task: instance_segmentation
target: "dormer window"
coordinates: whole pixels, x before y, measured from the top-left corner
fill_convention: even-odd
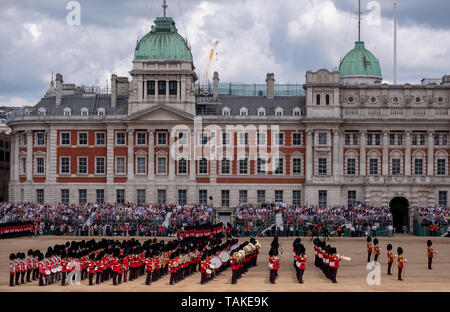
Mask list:
[[[283,116],[283,109],[279,107],[275,110],[275,115],[278,116]]]
[[[261,107],[258,109],[258,116],[265,116],[266,114],[265,108]]]
[[[244,107],[240,109],[240,116],[248,116],[248,111],[246,107]]]
[[[42,107],[40,109],[39,107],[38,113],[39,115],[44,116],[46,115],[47,109]]]
[[[26,117],[27,116],[31,115],[32,110],[30,109],[25,109],[24,114],[25,112]]]
[[[105,114],[105,109],[103,108],[99,108],[97,112],[97,115],[100,116],[104,116]]]
[[[294,116],[301,116],[301,111],[299,107],[295,107],[297,108],[294,108],[293,113]]]
[[[69,108],[64,108],[63,114],[65,115],[63,116],[71,116],[71,109]]]
[[[225,116],[229,116],[230,114],[230,109],[228,107],[224,107],[222,110],[222,115]]]
[[[89,111],[88,108],[82,108],[81,111],[81,115],[84,116],[88,116],[89,115]]]

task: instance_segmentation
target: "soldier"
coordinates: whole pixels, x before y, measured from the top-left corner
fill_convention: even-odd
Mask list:
[[[145,261],[146,279],[145,285],[149,285],[151,284],[151,280],[153,268],[152,257],[153,257],[152,253],[148,250],[147,249],[145,256],[146,257]]]
[[[69,261],[66,261],[69,259],[65,259],[63,258],[61,262],[61,269],[62,275],[61,282],[61,286],[65,286],[66,279],[66,275],[68,271],[68,267]]]
[[[28,257],[27,258],[27,272],[26,279],[27,283],[30,283],[31,281],[31,274],[33,271],[34,258],[33,257],[33,250],[29,249],[27,253]]]
[[[14,285],[14,277],[16,273],[16,269],[15,264],[16,255],[13,253],[11,253],[9,257],[10,261],[10,287],[13,287]]]
[[[113,282],[113,285],[116,286],[118,285],[117,282],[118,273],[120,268],[120,263],[118,258],[120,254],[120,252],[118,248],[116,248],[113,253],[113,257],[111,261],[111,266]]]
[[[44,255],[41,253],[40,252],[38,256],[39,264],[39,286],[43,286],[47,283],[44,283],[44,277],[46,277],[46,270],[45,266]]]
[[[275,284],[275,280],[277,275],[277,270],[279,269],[279,265],[278,250],[274,248],[272,248],[269,252],[269,262],[270,274],[269,279],[270,283]]]
[[[330,278],[333,283],[337,283],[336,277],[337,275],[337,270],[339,269],[340,265],[341,258],[337,256],[337,249],[335,248],[331,248],[330,273]]]
[[[378,245],[379,242],[377,238],[375,238],[374,241],[374,253],[375,251],[374,258],[374,262],[377,262],[379,254],[380,254],[380,249]]]
[[[398,256],[397,264],[398,270],[398,279],[399,281],[403,281],[402,276],[402,272],[405,264],[405,260],[403,256],[403,249],[400,247],[399,246],[397,250]]]
[[[93,278],[95,271],[96,264],[95,261],[95,254],[93,253],[92,252],[89,256],[89,261],[87,266],[87,270],[89,278],[89,286],[93,286]]]
[[[201,284],[207,283],[206,282],[206,272],[207,266],[206,268],[207,263],[206,258],[207,257],[206,252],[204,252],[201,258],[200,266],[201,278]]]
[[[297,277],[299,283],[303,284],[303,277],[304,271],[306,267],[307,258],[304,246],[301,244],[297,247],[296,251],[295,264],[296,265]]]
[[[392,246],[393,245],[389,244],[387,246],[387,251],[388,269],[388,275],[392,275],[391,271],[392,265],[394,261],[394,256],[392,252]]]
[[[427,246],[428,264],[428,269],[431,270],[432,268],[432,262],[434,254],[436,253],[432,247],[432,242],[433,241],[429,240],[427,242]]]
[[[229,262],[231,266],[232,272],[232,284],[236,284],[237,283],[238,273],[239,265],[238,267],[239,255],[236,251],[230,258]]]
[[[368,236],[367,239],[367,247],[368,259],[367,261],[369,264],[371,256],[372,252],[372,245],[371,241],[372,241],[370,236]]]
[[[96,277],[96,284],[100,284],[101,278],[100,280],[103,271],[102,254],[103,253],[99,253],[96,259],[96,265],[95,269]]]

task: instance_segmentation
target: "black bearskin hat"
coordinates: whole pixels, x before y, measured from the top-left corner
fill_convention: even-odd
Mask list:
[[[403,249],[400,247],[398,247],[397,251],[398,255],[402,255],[403,253]]]
[[[377,238],[375,238],[373,242],[374,242],[374,243],[376,246],[379,242]]]
[[[13,253],[11,253],[9,257],[10,260],[15,260],[16,259],[16,255]]]
[[[370,236],[367,237],[367,242],[371,242],[371,240],[372,240]]]
[[[427,241],[427,245],[428,247],[432,246],[432,241],[430,240]]]
[[[28,251],[27,255],[30,256],[34,255],[33,254],[33,250],[31,249],[29,250]]]
[[[387,250],[392,250],[393,246],[392,248],[392,244],[388,244],[387,246]]]

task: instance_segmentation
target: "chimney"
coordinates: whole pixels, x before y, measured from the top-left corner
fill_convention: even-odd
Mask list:
[[[216,101],[218,99],[219,93],[219,75],[217,71],[215,73],[214,71],[213,82],[213,99]]]
[[[115,108],[117,103],[117,75],[113,74],[111,77],[111,108]]]
[[[275,84],[274,74],[272,73],[267,73],[266,80],[266,95],[267,99],[274,99],[274,82]]]
[[[442,80],[441,85],[448,86],[450,86],[450,75],[446,75],[444,76],[443,76]]]
[[[57,72],[55,82],[56,80],[56,89],[55,87],[56,95],[56,106],[60,106],[63,93],[63,76]]]

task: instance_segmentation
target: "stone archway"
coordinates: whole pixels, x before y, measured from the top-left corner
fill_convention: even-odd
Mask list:
[[[392,214],[393,220],[393,228],[394,226],[396,232],[398,233],[402,233],[402,229],[404,225],[410,226],[409,225],[409,202],[406,198],[402,197],[396,197],[391,200],[391,201],[389,205],[391,214]],[[410,230],[408,227],[408,231]]]

